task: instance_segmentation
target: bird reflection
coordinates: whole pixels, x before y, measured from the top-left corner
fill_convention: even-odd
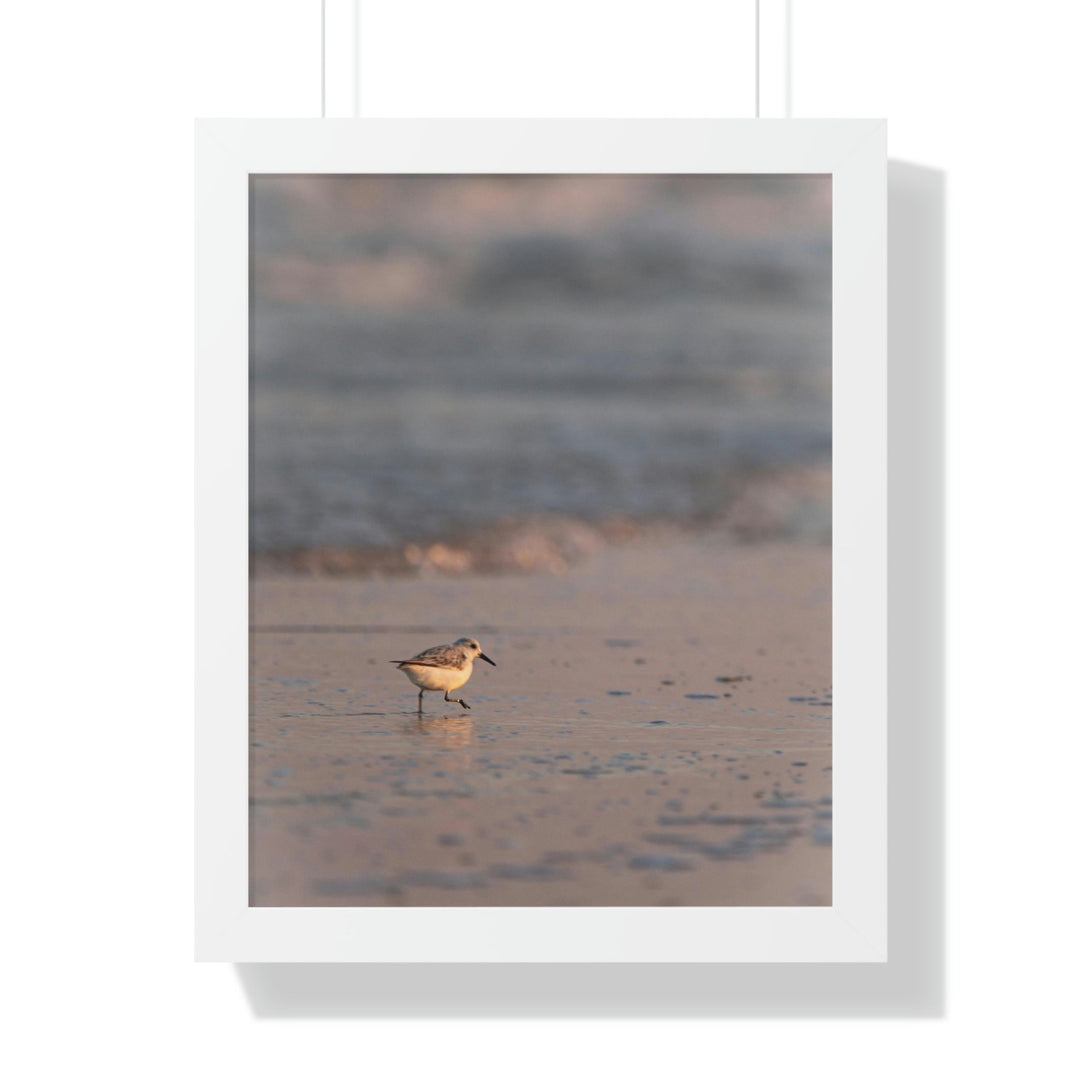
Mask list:
[[[410,721],[409,730],[415,734],[437,739],[441,746],[456,749],[468,747],[472,743],[473,721],[467,716],[456,715],[439,717],[423,717]]]

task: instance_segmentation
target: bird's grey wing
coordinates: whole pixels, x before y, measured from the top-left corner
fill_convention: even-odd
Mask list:
[[[439,645],[420,652],[410,659],[403,661],[396,661],[396,663],[420,666],[428,666],[441,668],[450,667],[462,667],[464,651],[452,645]]]

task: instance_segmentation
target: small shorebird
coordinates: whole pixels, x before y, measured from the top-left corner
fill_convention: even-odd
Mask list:
[[[496,667],[495,662],[482,652],[479,644],[474,638],[463,637],[451,644],[439,645],[428,649],[407,660],[390,662],[396,664],[399,670],[403,671],[413,684],[419,687],[418,712],[422,712],[422,699],[425,690],[444,690],[444,701],[460,704],[465,709],[471,708],[463,699],[449,698],[449,692],[463,686],[471,676],[474,661],[477,657]]]

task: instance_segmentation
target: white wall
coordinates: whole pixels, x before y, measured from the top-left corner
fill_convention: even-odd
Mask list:
[[[166,5],[112,2],[16,5],[5,13],[5,143],[13,155],[3,174],[7,286],[3,444],[9,474],[5,617],[9,631],[3,796],[8,870],[5,967],[17,991],[6,1048],[25,1057],[18,1075],[69,1076],[96,1066],[116,1076],[691,1074],[822,1077],[941,1075],[986,1071],[1039,1076],[1070,1055],[1074,892],[1068,867],[1075,844],[1076,694],[1070,679],[1076,644],[1076,335],[1075,6],[1062,4],[794,1],[794,116],[888,115],[894,154],[948,172],[949,832],[948,1017],[934,1021],[543,1024],[255,1022],[230,968],[191,963],[191,116],[317,115],[319,6],[314,0],[222,0]],[[583,20],[557,9],[578,55],[591,50],[601,71],[619,44],[625,9],[654,22],[663,44],[645,71],[615,64],[603,93],[613,102],[656,85],[669,113],[686,87],[685,115],[698,114],[703,88],[693,4],[606,4],[609,14]],[[440,26],[442,48],[465,36],[471,51],[529,50],[545,4],[502,4],[497,22]],[[554,115],[572,115],[581,96],[555,65],[544,89]],[[411,66],[412,100],[423,100],[422,67]]]

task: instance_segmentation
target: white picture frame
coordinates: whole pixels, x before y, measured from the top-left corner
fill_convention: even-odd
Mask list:
[[[207,961],[374,962],[382,963],[555,962],[805,962],[878,963],[887,961],[887,551],[886,186],[885,123],[877,120],[285,120],[211,120],[196,124],[196,230],[196,957]],[[833,588],[834,782],[833,903],[830,907],[360,908],[248,907],[247,773],[249,176],[276,173],[486,173],[830,173],[833,186]]]

